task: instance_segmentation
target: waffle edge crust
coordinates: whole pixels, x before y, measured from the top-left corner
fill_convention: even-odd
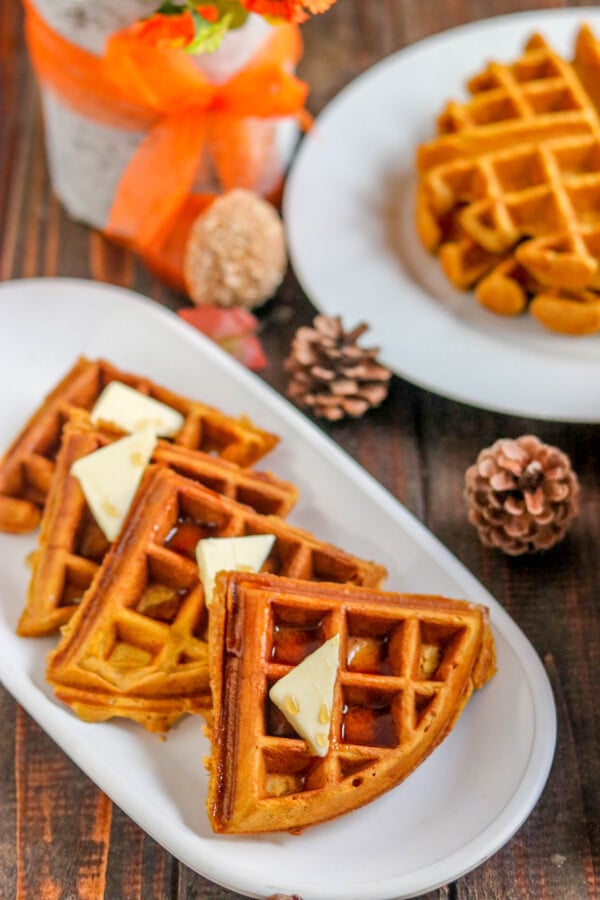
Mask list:
[[[496,671],[494,643],[486,607],[442,597],[387,593],[357,586],[308,582],[264,574],[220,573],[210,613],[209,654],[213,717],[207,733],[211,741],[211,755],[205,762],[209,773],[208,816],[215,833],[297,832],[361,807],[402,782],[448,736],[474,689],[482,687]],[[310,754],[307,744],[280,721],[268,697],[269,688],[314,648],[339,632],[340,636],[340,664],[334,693],[329,750],[324,759]]]
[[[63,426],[74,414],[90,411],[106,385],[115,380],[163,403],[182,414],[185,423],[173,440],[174,444],[213,454],[242,466],[251,465],[275,447],[279,440],[277,436],[254,426],[247,417],[233,418],[214,408],[175,393],[143,376],[124,372],[105,360],[90,360],[81,356],[69,371],[53,388],[0,458],[0,531],[11,533],[25,533],[37,528],[51,485]]]

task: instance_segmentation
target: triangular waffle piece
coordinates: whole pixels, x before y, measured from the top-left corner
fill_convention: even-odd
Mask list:
[[[17,629],[20,636],[39,636],[52,633],[68,621],[91,583],[109,548],[109,543],[94,520],[77,479],[69,473],[74,462],[114,440],[116,434],[95,430],[82,414],[64,427],[61,448],[56,459],[56,467],[42,520],[26,604]],[[294,486],[267,472],[256,472],[202,452],[159,440],[152,456],[152,464],[165,466],[238,502],[246,504],[262,514],[286,516],[295,504],[299,492]]]
[[[387,573],[382,566],[356,558],[287,523],[278,516],[263,516],[167,468],[149,469],[117,542],[113,544],[82,602],[63,631],[61,642],[48,659],[47,677],[59,699],[70,705],[82,718],[93,721],[118,716],[132,717],[151,730],[163,731],[185,711],[197,711],[210,705],[208,659],[206,639],[207,609],[194,552],[198,540],[204,537],[230,537],[254,534],[273,534],[276,540],[263,568],[267,571],[309,579],[378,585]]]
[[[590,302],[585,292],[600,291],[600,94],[600,48],[589,28],[583,27],[578,36],[573,63],[558,56],[538,34],[529,41],[522,56],[512,64],[491,63],[467,84],[471,97],[464,103],[450,102],[438,120],[438,136],[420,147],[416,156],[419,175],[416,208],[417,230],[426,248],[439,254],[446,275],[459,289],[469,289],[502,263],[527,272],[527,300],[550,291],[556,302],[545,316],[551,320],[557,302],[564,298],[567,306],[554,324],[554,330],[581,333],[580,328],[591,328],[589,310],[581,316],[573,304]],[[524,281],[514,281],[503,272],[503,279],[496,279],[483,290],[485,307],[506,315],[522,311],[523,307],[514,301]]]
[[[211,610],[209,640],[214,707],[211,727],[212,755],[207,762],[210,777],[207,807],[212,829],[225,834],[299,830],[358,808],[403,781],[450,732],[474,688],[480,688],[495,671],[494,645],[485,607],[441,597],[385,593],[351,586],[307,583],[264,575],[220,573]],[[312,753],[269,699],[270,688],[313,650],[337,634],[340,638],[340,660],[330,718],[329,750],[323,758]]]
[[[45,399],[0,460],[0,531],[20,533],[32,530],[37,526],[50,486],[63,425],[75,411],[91,409],[106,385],[113,381],[120,382],[169,406],[183,415],[184,425],[173,440],[176,444],[214,454],[240,465],[251,465],[272,449],[278,442],[277,436],[256,428],[247,418],[234,419],[211,407],[179,395],[144,377],[124,372],[104,360],[91,361],[81,357]]]

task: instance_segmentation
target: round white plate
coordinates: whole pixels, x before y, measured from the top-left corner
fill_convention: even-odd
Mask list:
[[[481,70],[491,58],[508,61],[518,58],[527,37],[539,30],[558,51],[571,56],[577,27],[586,20],[600,34],[600,10],[591,8],[523,13],[489,20],[443,33],[403,50],[376,65],[342,91],[317,120],[312,132],[304,139],[287,183],[284,207],[292,263],[301,284],[318,308],[329,315],[341,315],[348,329],[363,320],[372,326],[363,341],[381,347],[380,358],[402,378],[443,396],[499,412],[560,421],[600,422],[600,334],[581,338],[552,334],[529,316],[506,319],[483,310],[470,293],[456,291],[448,284],[437,260],[421,247],[413,227],[414,157],[418,144],[434,136],[435,120],[447,100],[464,98],[467,78]]]
[[[310,422],[233,359],[170,312],[126,290],[86,281],[44,279],[1,284],[0,378],[12,388],[0,393],[0,452],[78,354],[109,359],[124,370],[144,374],[178,392],[194,396],[237,416],[244,413],[282,439],[262,466],[299,485],[300,499],[289,520],[363,558],[380,560],[389,570],[388,589],[463,597],[488,606],[497,649],[498,671],[491,682],[473,696],[450,735],[404,783],[363,809],[295,836],[284,834],[243,837],[216,836],[211,830],[205,810],[207,776],[201,760],[210,751],[198,716],[181,721],[164,742],[125,720],[93,725],[81,721],[55,699],[44,677],[45,658],[56,640],[19,638],[14,632],[25,599],[29,575],[26,559],[35,545],[35,536],[0,535],[0,680],[58,744],[127,814],[181,861],[213,881],[251,897],[296,893],[306,900],[389,900],[420,895],[473,869],[501,847],[527,818],[543,789],[553,757],[556,731],[554,702],[546,674],[536,652],[508,614],[472,575],[400,504]]]

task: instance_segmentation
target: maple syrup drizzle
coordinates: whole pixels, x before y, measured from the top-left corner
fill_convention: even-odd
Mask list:
[[[281,664],[294,666],[300,663],[303,659],[321,646],[325,640],[325,636],[321,624],[316,625],[298,626],[275,625],[273,632],[273,644],[271,654],[272,660]]]
[[[196,545],[202,539],[217,536],[221,527],[219,523],[209,522],[200,522],[190,517],[180,517],[166,537],[164,544],[166,548],[194,560]]]

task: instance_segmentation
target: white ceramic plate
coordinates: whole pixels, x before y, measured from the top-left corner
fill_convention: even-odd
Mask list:
[[[348,328],[367,320],[372,345],[381,346],[381,359],[401,377],[441,395],[494,411],[562,421],[600,421],[600,335],[578,338],[552,334],[528,316],[505,320],[481,309],[472,294],[456,291],[446,280],[436,259],[423,250],[413,228],[414,160],[416,145],[434,136],[435,119],[448,99],[465,97],[464,83],[491,59],[516,60],[527,37],[538,29],[559,51],[571,54],[578,24],[588,20],[600,34],[600,10],[586,9],[539,11],[497,18],[437,35],[387,58],[346,87],[321,115],[312,131],[304,140],[287,183],[284,208],[292,260],[297,276],[318,308],[331,315],[341,314]]]
[[[545,672],[531,645],[503,609],[442,545],[389,494],[292,407],[214,345],[169,312],[125,290],[84,281],[47,279],[6,283],[0,287],[0,380],[10,388],[0,393],[0,447],[4,447],[45,393],[80,353],[106,357],[123,368],[146,374],[177,391],[200,397],[234,415],[245,414],[282,437],[281,445],[268,458],[268,468],[300,485],[301,501],[291,520],[365,558],[379,559],[390,569],[389,588],[442,593],[490,605],[498,653],[498,675],[470,703],[450,736],[409,780],[368,807],[295,837],[286,834],[256,838],[217,837],[211,832],[204,809],[207,780],[201,761],[208,749],[198,717],[185,719],[163,743],[131,723],[84,724],[55,700],[44,680],[44,657],[55,641],[17,638],[14,631],[26,592],[28,573],[25,561],[35,538],[0,534],[0,677],[5,686],[77,764],[136,822],[180,860],[217,883],[256,898],[279,892],[300,894],[306,900],[380,900],[421,894],[472,869],[502,846],[523,822],[535,804],[547,778],[555,743],[555,709]]]

